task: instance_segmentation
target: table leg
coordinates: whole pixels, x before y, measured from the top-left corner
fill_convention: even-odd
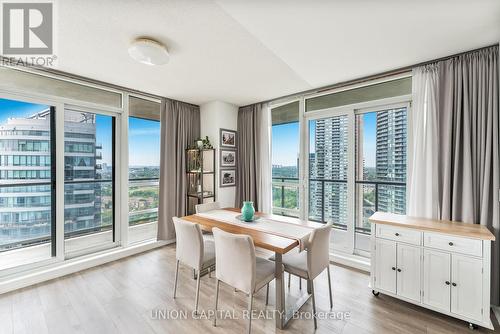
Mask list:
[[[284,284],[282,266],[282,254],[275,252],[275,278],[276,286],[275,290],[276,296],[275,301],[276,299],[276,328],[281,329],[285,328],[284,327],[285,303],[284,288]]]

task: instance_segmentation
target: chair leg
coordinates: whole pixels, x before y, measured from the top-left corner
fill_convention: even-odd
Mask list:
[[[196,288],[195,305],[195,314],[198,314],[198,305],[199,297],[200,283],[200,279],[201,275],[200,274],[201,270],[198,270],[197,281]]]
[[[288,280],[288,288],[292,287],[291,286],[291,273],[289,273]]]
[[[196,279],[196,271],[197,270],[193,269],[193,279]]]
[[[314,328],[317,329],[317,325],[316,310],[315,298],[314,289],[313,280],[310,280],[310,284],[312,297],[312,304],[313,314],[314,324]]]
[[[266,306],[268,305],[269,293],[269,283],[267,283],[266,288],[266,300],[265,304]]]
[[[302,279],[303,278],[299,277],[299,290],[303,289],[302,288]]]
[[[249,294],[249,302],[248,307],[249,315],[248,328],[247,333],[250,334],[251,332],[251,327],[252,313],[253,295],[251,294]]]
[[[217,278],[216,281],[216,286],[215,301],[214,314],[213,325],[215,328],[216,324],[217,314],[218,301],[219,287],[219,282],[220,282]]]
[[[333,307],[332,289],[331,282],[331,277],[330,268],[329,265],[327,269],[328,275],[328,281],[329,289],[330,305],[330,309],[334,308]]]
[[[174,284],[173,298],[175,299],[176,297],[176,293],[178,277],[179,263],[181,261],[177,260],[176,263],[176,268]]]

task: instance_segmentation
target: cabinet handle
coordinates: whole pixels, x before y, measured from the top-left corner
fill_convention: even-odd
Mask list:
[[[450,285],[450,282],[449,281],[445,281],[446,286],[447,285]]]
[[[452,283],[452,286],[456,287],[458,285],[456,283]]]
[[[453,246],[454,245],[453,242],[449,242],[449,246]]]
[[[396,270],[396,268],[394,267],[392,267],[392,270]]]
[[[400,234],[399,233],[395,233],[395,236],[399,236]]]
[[[399,272],[403,271],[399,268],[396,270]]]

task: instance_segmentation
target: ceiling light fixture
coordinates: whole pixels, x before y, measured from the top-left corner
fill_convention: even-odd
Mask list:
[[[169,54],[167,49],[164,45],[159,42],[149,38],[139,38],[132,42],[128,50],[129,55],[135,60],[141,63],[149,65],[161,65],[166,64],[169,60]]]

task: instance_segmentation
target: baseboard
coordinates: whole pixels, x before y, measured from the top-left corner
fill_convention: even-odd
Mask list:
[[[365,257],[350,254],[332,253],[330,255],[330,261],[342,265],[360,270],[369,273],[370,271],[370,259]]]
[[[493,311],[495,317],[497,321],[497,323],[500,322],[500,306],[491,305],[491,307]]]
[[[59,262],[49,266],[35,269],[31,271],[10,278],[6,277],[4,281],[0,283],[0,294],[8,292],[60,277],[100,265],[133,255],[174,243],[176,239],[164,241],[154,241],[140,244],[124,248],[120,247],[104,251],[94,254]]]

